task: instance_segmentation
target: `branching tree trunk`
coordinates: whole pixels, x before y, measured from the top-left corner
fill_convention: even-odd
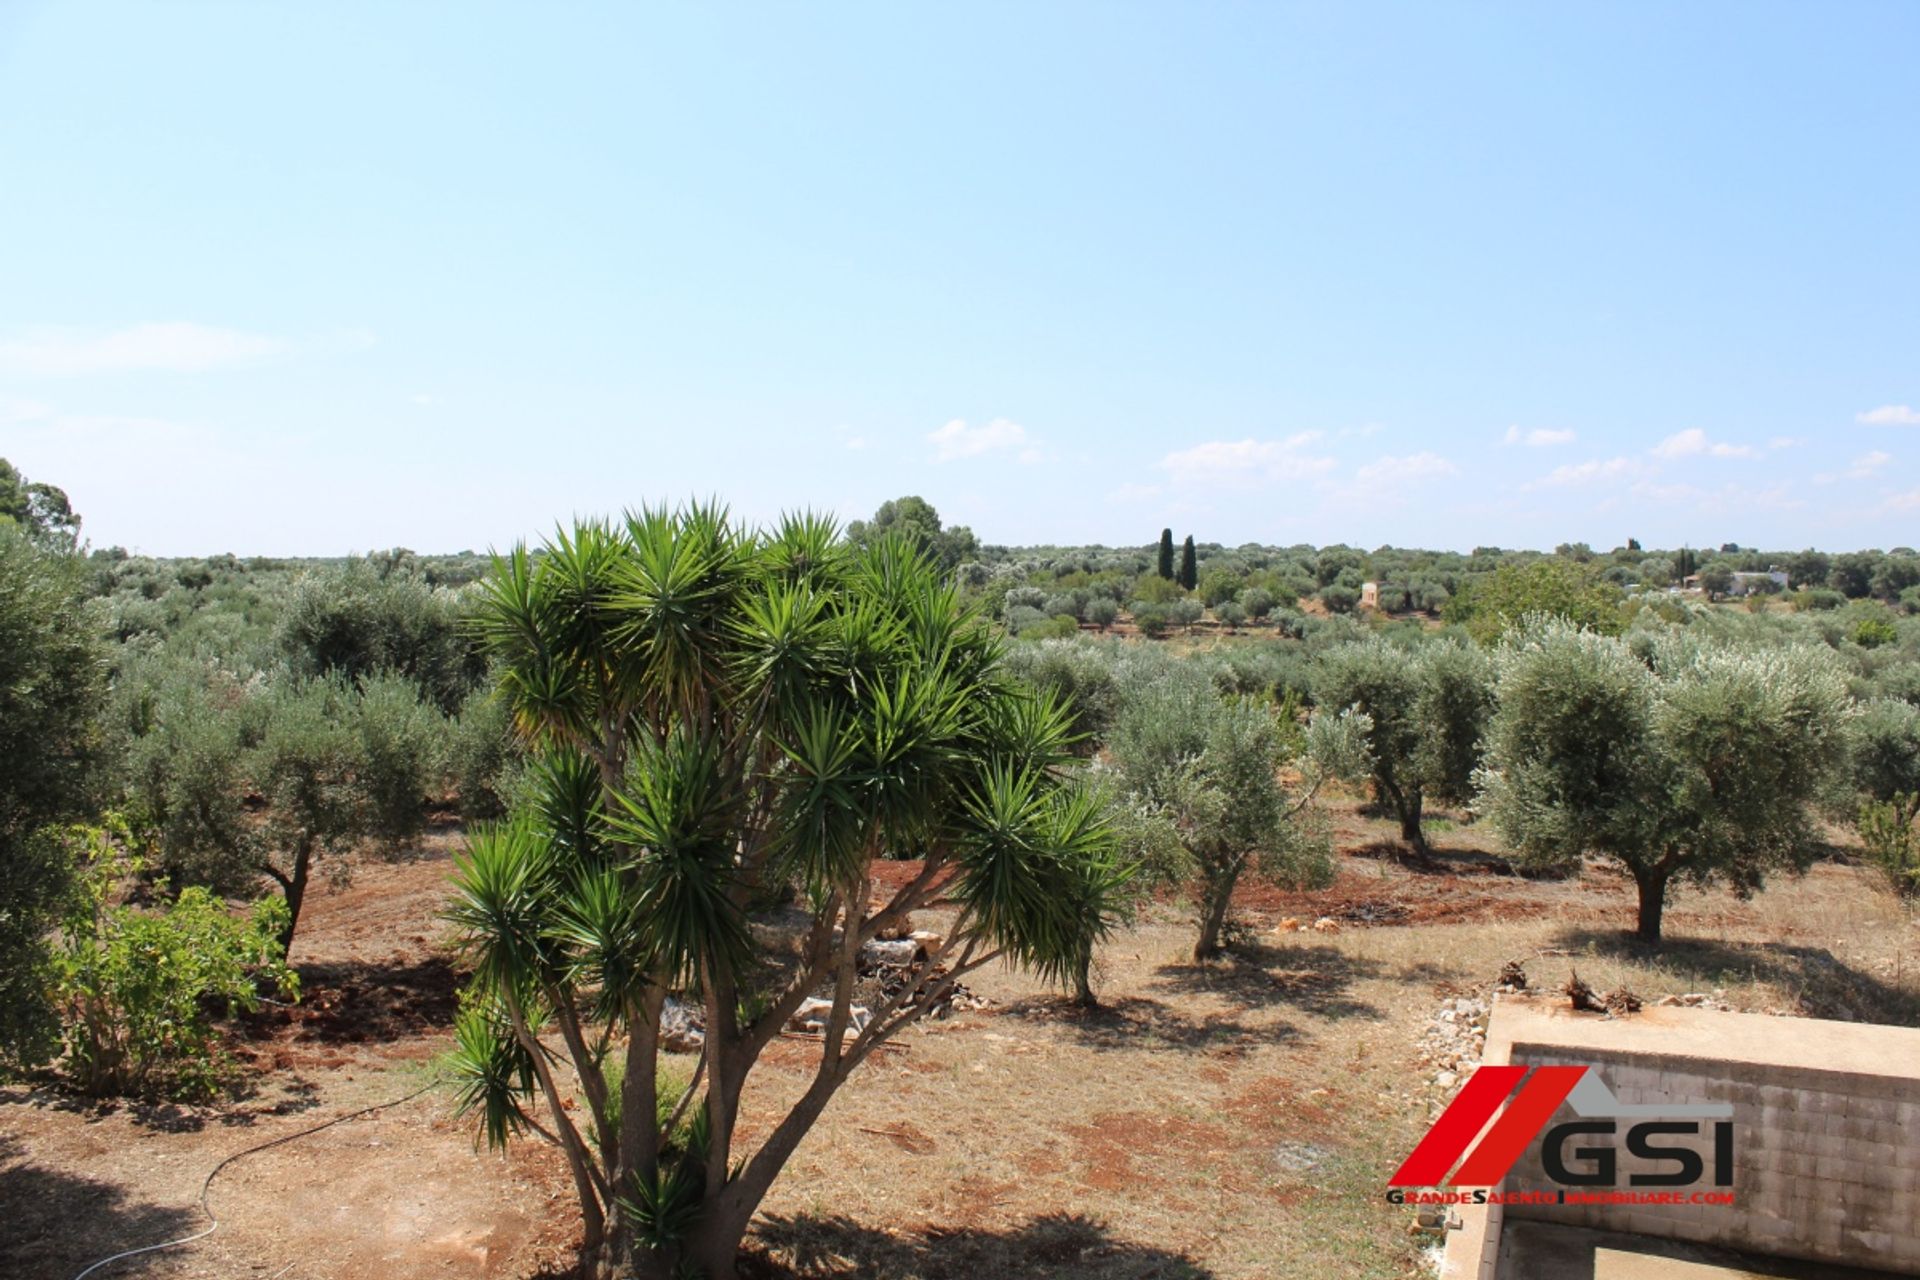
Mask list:
[[[519,723],[539,748],[531,807],[500,826],[476,831],[459,863],[452,916],[474,959],[476,992],[457,1026],[463,1109],[480,1113],[490,1141],[529,1131],[559,1146],[571,1166],[585,1234],[585,1272],[728,1276],[748,1223],[796,1147],[851,1073],[888,1039],[938,1006],[962,976],[1001,956],[1070,982],[1112,919],[1113,848],[1097,796],[1068,782],[1070,723],[1060,707],[1030,702],[997,674],[998,639],[970,619],[929,561],[891,540],[851,553],[826,523],[798,518],[770,537],[739,536],[715,510],[631,516],[624,528],[582,524],[536,559],[517,549],[487,581],[481,619]],[[743,1151],[736,1125],[756,1061],[809,997],[831,993],[821,1057],[809,1086],[762,1141]],[[944,949],[909,968],[898,993],[857,1021],[853,1001],[863,947],[944,895],[959,911]],[[669,993],[704,1011],[702,1064],[663,1131],[656,1125],[661,1021]],[[749,922],[751,904],[780,883],[806,887],[813,914],[797,950],[766,952]],[[922,853],[922,870],[874,910],[869,866],[884,849]],[[626,1052],[617,1090],[604,1069],[622,1033]],[[759,985],[784,964],[773,990]]]

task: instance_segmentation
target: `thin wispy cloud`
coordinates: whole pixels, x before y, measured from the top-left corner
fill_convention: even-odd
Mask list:
[[[1920,411],[1906,404],[1890,404],[1856,414],[1856,420],[1862,424],[1882,426],[1920,426]]]
[[[998,418],[975,428],[960,419],[953,419],[929,434],[926,439],[934,446],[934,461],[942,463],[988,455],[1013,452],[1022,463],[1039,462],[1043,456],[1023,425],[1004,418]]]
[[[17,376],[55,378],[139,372],[199,373],[251,364],[285,351],[290,344],[279,338],[187,322],[142,324],[105,332],[46,327],[14,331],[0,338],[0,371]]]
[[[1684,508],[1703,516],[1725,517],[1760,510],[1788,511],[1804,509],[1808,503],[1792,495],[1791,487],[1785,483],[1759,487],[1730,483],[1712,488],[1681,482],[1665,484],[1643,480],[1632,487],[1634,496],[1656,503],[1663,507]]]
[[[1814,478],[1815,483],[1829,484],[1839,480],[1856,480],[1869,478],[1894,459],[1892,455],[1884,451],[1874,450],[1853,459],[1849,467],[1844,471],[1817,474]]]
[[[1431,451],[1424,451],[1411,455],[1382,457],[1357,469],[1354,478],[1357,485],[1363,488],[1386,486],[1398,487],[1458,474],[1459,468],[1451,461]]]
[[[1509,425],[1502,442],[1510,446],[1518,445],[1533,448],[1555,447],[1573,443],[1578,434],[1572,429],[1535,428],[1523,431],[1518,425]]]
[[[1305,431],[1277,440],[1210,441],[1166,455],[1158,465],[1178,484],[1211,484],[1244,487],[1324,476],[1338,466],[1334,457],[1307,451],[1307,447],[1323,439],[1323,432]]]
[[[1594,459],[1579,463],[1561,465],[1546,475],[1522,487],[1527,490],[1594,485],[1643,475],[1649,470],[1645,464],[1632,457],[1619,456],[1609,459]]]
[[[1667,437],[1649,451],[1655,456],[1668,459],[1704,456],[1723,458],[1751,458],[1759,455],[1751,446],[1712,441],[1703,429],[1691,428]]]

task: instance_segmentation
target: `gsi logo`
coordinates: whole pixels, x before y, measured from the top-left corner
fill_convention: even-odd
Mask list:
[[[1567,1187],[1618,1186],[1616,1149],[1611,1146],[1567,1146],[1576,1138],[1617,1134],[1622,1121],[1634,1121],[1625,1130],[1625,1150],[1636,1158],[1673,1165],[1671,1171],[1632,1173],[1627,1185],[1639,1187],[1677,1187],[1699,1183],[1707,1173],[1702,1153],[1689,1145],[1661,1145],[1659,1139],[1700,1134],[1702,1122],[1712,1121],[1712,1186],[1733,1185],[1734,1159],[1730,1103],[1635,1105],[1623,1104],[1591,1068],[1582,1066],[1539,1066],[1481,1066],[1390,1180],[1391,1187],[1440,1186],[1450,1178],[1455,1187],[1491,1187],[1497,1185],[1562,1103],[1567,1102],[1581,1119],[1553,1126],[1542,1140],[1542,1161],[1547,1177]],[[1504,1101],[1505,1108],[1490,1128],[1486,1125]],[[1570,1168],[1569,1157],[1583,1165]]]

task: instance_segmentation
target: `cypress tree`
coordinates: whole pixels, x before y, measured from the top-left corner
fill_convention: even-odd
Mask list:
[[[1174,555],[1171,529],[1163,529],[1159,542],[1157,568],[1158,576],[1164,579],[1171,580],[1174,576]]]
[[[1189,534],[1185,539],[1182,551],[1178,579],[1179,585],[1190,592],[1197,586],[1197,559],[1193,538]]]

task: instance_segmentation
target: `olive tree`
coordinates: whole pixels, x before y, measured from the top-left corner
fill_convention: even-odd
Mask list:
[[[53,1025],[46,999],[49,929],[58,920],[73,883],[73,860],[48,827],[84,816],[91,804],[92,781],[100,750],[99,718],[106,688],[104,655],[84,602],[79,565],[72,555],[0,520],[0,1063],[38,1061],[51,1049]]]
[[[1890,698],[1876,698],[1861,704],[1854,722],[1853,782],[1869,802],[1894,806],[1901,821],[1909,824],[1920,815],[1920,706]]]
[[[269,880],[288,905],[279,942],[289,949],[316,873],[342,883],[349,873],[343,854],[365,839],[386,851],[395,851],[424,829],[427,799],[444,778],[446,721],[403,676],[373,676],[357,684],[341,679],[242,679],[196,662],[158,660],[131,665],[116,691],[125,799],[130,817],[158,843],[158,867],[180,885],[205,885],[223,893],[250,896]]]
[[[1188,659],[1140,658],[1123,683],[1125,694],[1107,746],[1124,788],[1146,820],[1128,829],[1145,847],[1173,847],[1183,854],[1171,869],[1150,854],[1141,859],[1194,884],[1199,902],[1199,930],[1192,955],[1201,962],[1218,954],[1233,892],[1245,868],[1255,861],[1274,880],[1300,888],[1325,883],[1332,875],[1330,843],[1323,828],[1301,820],[1305,811],[1328,778],[1366,773],[1366,716],[1350,712],[1315,717],[1309,724],[1298,760],[1283,759],[1281,727],[1272,709],[1249,697],[1220,697],[1209,675]],[[1279,769],[1292,762],[1301,780],[1293,789],[1281,782]]]
[[[1536,620],[1512,634],[1496,655],[1498,706],[1490,726],[1477,804],[1523,861],[1564,867],[1589,854],[1612,859],[1634,878],[1638,892],[1638,935],[1657,944],[1669,887],[1676,881],[1705,884],[1723,880],[1742,894],[1758,889],[1771,869],[1803,869],[1819,850],[1814,808],[1847,764],[1851,737],[1845,680],[1829,654],[1806,647],[1751,649],[1730,645],[1690,646],[1670,637],[1655,646],[1651,667],[1622,642],[1557,621]]]
[[[1450,640],[1427,641],[1409,649],[1376,637],[1331,648],[1321,656],[1311,677],[1316,704],[1333,709],[1353,708],[1365,714],[1372,783],[1378,800],[1398,818],[1402,838],[1418,858],[1431,855],[1421,822],[1427,800],[1464,804],[1471,800],[1473,772],[1479,763],[1482,736],[1493,701],[1489,661],[1478,649]]]
[[[696,507],[579,524],[535,555],[522,546],[500,559],[482,589],[479,620],[519,728],[537,750],[532,801],[501,824],[476,830],[458,861],[451,917],[476,967],[458,1036],[466,1102],[494,1144],[533,1132],[565,1153],[582,1217],[586,1273],[729,1276],[751,1217],[799,1143],[852,1072],[895,1034],[932,1011],[963,976],[999,958],[1068,982],[1110,923],[1121,873],[1099,794],[1072,781],[1068,722],[1057,701],[1029,694],[1001,668],[1002,642],[921,549],[887,536],[850,548],[826,520],[793,516],[768,534],[740,530],[715,508]],[[822,1047],[810,1081],[755,1142],[738,1133],[743,1093],[761,1053],[811,996],[828,1001]],[[674,993],[704,1010],[703,1084],[686,1135],[656,1121],[662,1007]],[[853,999],[863,946],[939,900],[954,907],[942,944],[856,1022]],[[794,938],[752,918],[753,906],[787,885],[800,892],[807,921]],[[876,901],[873,861],[888,856],[921,860],[900,887]]]

